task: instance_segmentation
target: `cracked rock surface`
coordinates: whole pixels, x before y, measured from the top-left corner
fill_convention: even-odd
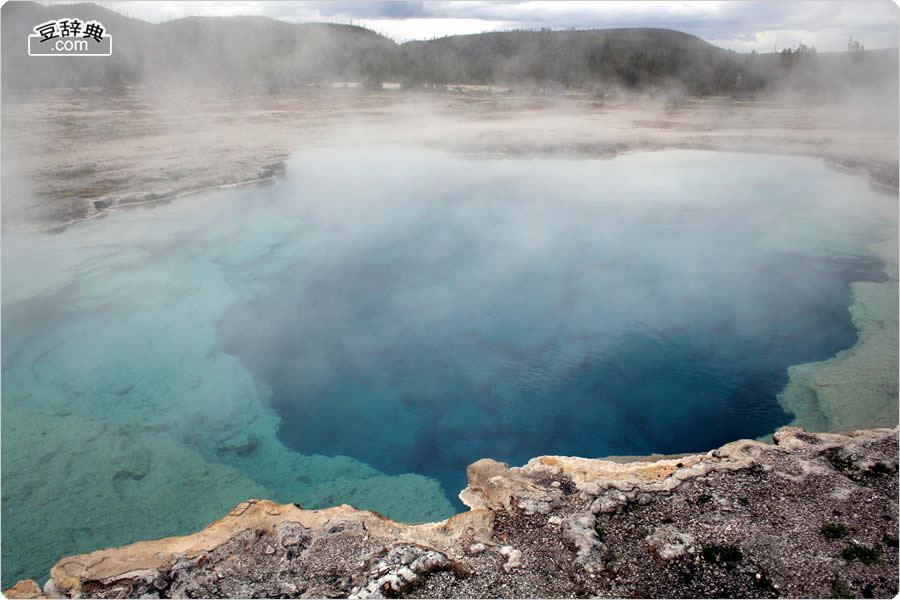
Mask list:
[[[898,429],[861,430],[847,434],[811,433],[789,426],[775,433],[775,446],[742,439],[705,454],[628,463],[565,457],[537,457],[519,469],[485,459],[468,468],[469,485],[459,496],[473,509],[436,524],[406,525],[346,505],[316,512],[262,500],[248,500],[205,529],[192,535],[138,543],[63,559],[54,566],[44,588],[29,579],[4,592],[9,597],[183,598],[188,597],[356,598],[447,597],[894,597],[898,592]]]

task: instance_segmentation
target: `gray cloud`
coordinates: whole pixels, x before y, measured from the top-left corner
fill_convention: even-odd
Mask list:
[[[646,27],[671,28],[695,35],[713,43],[743,51],[769,49],[773,42],[782,47],[800,42],[818,46],[821,51],[845,49],[848,36],[853,35],[871,48],[897,46],[898,8],[891,0],[866,0],[826,1],[743,0],[720,2],[676,2],[636,1],[632,2],[422,1],[355,2],[351,1],[271,2],[104,2],[108,7],[139,18],[157,21],[192,15],[256,14],[296,22],[320,21],[361,22],[378,30],[400,32],[398,41],[444,35],[458,27],[467,31],[503,29]],[[414,26],[400,27],[400,22],[415,19]]]

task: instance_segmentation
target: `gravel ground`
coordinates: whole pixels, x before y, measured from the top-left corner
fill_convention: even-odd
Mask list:
[[[146,598],[203,597],[408,598],[729,597],[771,598],[782,597],[895,597],[898,592],[898,458],[896,429],[860,431],[849,434],[810,434],[799,428],[783,428],[775,433],[775,446],[747,440],[734,442],[706,454],[623,465],[601,460],[539,457],[520,469],[485,459],[470,466],[466,501],[477,508],[440,523],[408,526],[347,506],[315,512],[259,500],[248,500],[202,531],[189,536],[138,543],[63,559],[54,567],[42,593],[52,597]],[[30,579],[5,592],[8,597],[37,597],[43,590]]]

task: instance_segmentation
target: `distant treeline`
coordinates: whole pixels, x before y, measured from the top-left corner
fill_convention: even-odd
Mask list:
[[[291,24],[263,17],[192,17],[156,25],[132,19],[93,4],[43,6],[32,2],[8,2],[2,6],[2,63],[4,88],[148,85],[212,87],[227,93],[273,93],[331,81],[358,81],[371,88],[391,80],[412,88],[462,84],[487,84],[547,93],[568,89],[586,89],[602,94],[611,89],[675,91],[693,95],[720,94],[743,95],[782,89],[814,93],[833,93],[862,88],[897,89],[898,69],[897,50],[865,51],[858,42],[845,53],[819,53],[805,46],[773,54],[741,54],[718,48],[692,35],[665,29],[630,29],[496,32],[411,42],[400,45],[369,30],[351,25],[321,24]],[[70,17],[101,21],[114,39],[111,57],[28,57],[26,39],[34,26],[48,20]]]

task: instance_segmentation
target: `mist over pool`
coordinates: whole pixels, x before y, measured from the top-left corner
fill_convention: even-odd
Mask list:
[[[438,478],[451,497],[465,485],[465,466],[485,456],[518,465],[537,455],[596,456],[704,451],[735,439],[763,436],[789,420],[775,396],[787,384],[787,366],[826,358],[853,345],[857,334],[849,319],[850,282],[885,280],[881,262],[847,247],[818,246],[816,216],[788,236],[772,239],[775,223],[804,209],[802,198],[820,198],[825,190],[803,179],[803,161],[755,158],[750,160],[695,153],[665,153],[609,162],[564,160],[475,163],[432,155],[400,156],[404,169],[360,155],[338,153],[298,161],[293,206],[300,210],[306,250],[277,272],[265,277],[254,296],[231,306],[219,324],[225,350],[237,356],[272,390],[271,405],[283,417],[278,437],[297,452],[352,455],[386,473],[414,472]],[[346,180],[348,163],[374,175]]]
[[[850,313],[854,282],[886,282],[897,291],[873,245],[897,236],[897,199],[813,159],[686,151],[631,154],[612,159],[474,159],[415,147],[315,150],[294,155],[284,178],[270,185],[222,190],[175,203],[127,210],[53,235],[16,234],[3,236],[3,585],[45,570],[62,555],[200,528],[240,501],[258,496],[315,509],[345,502],[410,522],[442,519],[463,508],[455,497],[465,484],[465,466],[485,456],[517,465],[542,454],[601,456],[704,451],[734,439],[763,436],[792,420],[777,397],[787,384],[789,366],[830,358],[858,341]]]

